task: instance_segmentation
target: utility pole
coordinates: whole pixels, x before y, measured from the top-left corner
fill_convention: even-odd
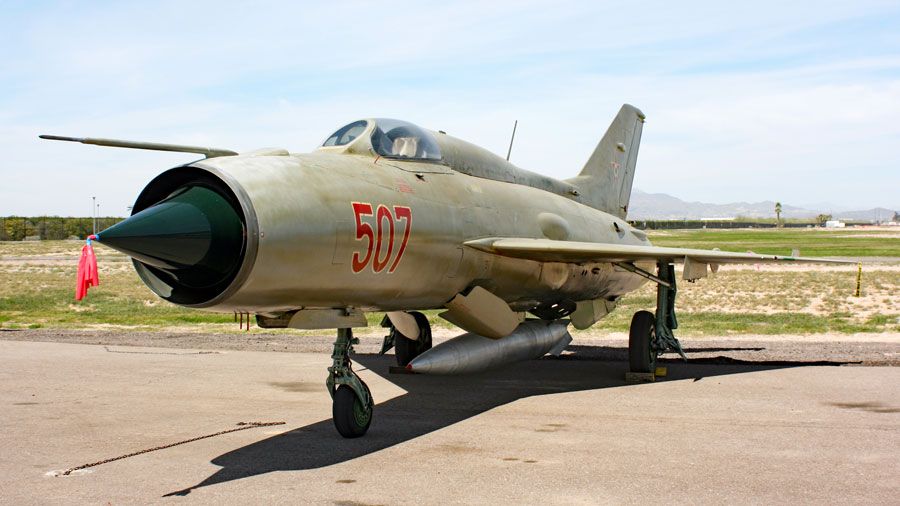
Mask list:
[[[96,200],[96,196],[92,196],[92,234],[96,234],[97,229],[96,208],[97,210]]]

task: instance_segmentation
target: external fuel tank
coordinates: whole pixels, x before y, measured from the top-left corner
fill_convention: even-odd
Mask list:
[[[567,330],[568,320],[547,321],[543,320],[530,320],[522,323],[509,335],[501,339],[491,339],[472,333],[463,334],[438,345],[416,357],[407,365],[407,369],[415,373],[439,375],[455,375],[470,374],[492,369],[516,362],[539,358],[552,351],[557,355],[573,340]]]

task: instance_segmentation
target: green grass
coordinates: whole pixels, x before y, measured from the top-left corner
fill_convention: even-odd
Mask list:
[[[755,230],[741,229],[725,230],[694,230],[650,231],[649,236],[654,245],[661,246],[708,249],[717,248],[730,251],[752,251],[756,253],[790,255],[793,248],[799,249],[802,256],[870,257],[900,257],[900,231],[893,231],[858,229],[827,230],[823,229],[761,229]]]
[[[900,308],[895,297],[900,287],[900,271],[891,268],[865,267],[863,278],[863,297],[854,299],[855,267],[822,270],[740,269],[724,266],[716,276],[691,284],[680,282],[678,298],[679,335],[776,334],[796,334],[874,332],[900,332]],[[101,285],[91,289],[86,300],[74,302],[74,286],[77,257],[82,243],[73,241],[48,241],[25,243],[0,243],[0,304],[0,328],[50,328],[95,329],[113,325],[139,330],[194,330],[202,332],[240,332],[232,314],[211,313],[175,306],[161,300],[142,284],[126,257],[103,247],[96,249],[99,258]],[[900,256],[899,240],[892,237],[861,237],[859,233],[844,231],[749,230],[655,231],[650,238],[659,245],[757,251],[761,253],[787,253],[794,241],[804,255],[867,256]],[[592,335],[627,331],[633,312],[643,309],[654,310],[655,288],[649,284],[622,299],[618,308],[589,331]],[[367,314],[371,332],[380,333],[381,313]],[[440,311],[425,312],[437,328],[453,328],[450,324],[436,316]],[[308,331],[284,330],[285,334],[304,334]]]
[[[37,273],[29,275],[29,282],[16,287],[16,293],[11,293],[7,290],[0,291],[0,312],[7,321],[15,320],[21,324],[43,324],[49,326],[80,326],[92,324],[168,326],[189,323],[227,323],[232,321],[232,315],[202,312],[179,307],[160,301],[141,284],[136,274],[117,273],[101,274],[101,286],[92,288],[87,298],[79,302],[74,301],[74,273]],[[29,283],[35,283],[32,288],[27,287]]]
[[[723,313],[710,311],[678,313],[679,328],[676,335],[715,336],[748,334],[761,335],[799,335],[823,333],[875,333],[898,330],[897,315],[890,316],[880,315],[857,320],[846,313],[837,313],[826,315],[814,315],[802,313]],[[601,322],[599,326],[610,331],[627,332],[631,314],[623,306],[607,319]]]

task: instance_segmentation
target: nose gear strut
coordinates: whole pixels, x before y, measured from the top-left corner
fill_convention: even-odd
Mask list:
[[[351,328],[337,329],[337,336],[332,353],[333,365],[328,368],[329,375],[326,381],[327,388],[333,400],[333,421],[339,433],[346,438],[353,438],[361,436],[368,430],[372,418],[374,403],[369,388],[352,369],[350,355],[353,351],[353,345],[359,343],[358,339],[353,337]]]

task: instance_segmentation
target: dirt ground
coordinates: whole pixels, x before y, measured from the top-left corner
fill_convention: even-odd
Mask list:
[[[867,334],[837,334],[770,336],[747,335],[709,338],[681,338],[682,345],[692,363],[751,363],[778,364],[792,362],[831,365],[900,366],[900,334],[890,333]],[[299,336],[280,334],[226,334],[179,332],[140,332],[33,329],[0,332],[0,340],[105,345],[111,353],[144,353],[130,348],[160,348],[202,350],[265,351],[277,352],[330,354],[334,337],[325,331],[317,335]],[[559,359],[546,356],[545,360],[582,360],[627,361],[627,335],[618,333],[604,336],[577,336]],[[380,352],[384,332],[378,333],[374,328],[365,333],[357,333],[361,343],[355,347],[359,353],[372,354]],[[447,329],[434,329],[434,343],[438,344],[454,337],[458,333]],[[681,360],[676,354],[666,354],[662,360]]]

